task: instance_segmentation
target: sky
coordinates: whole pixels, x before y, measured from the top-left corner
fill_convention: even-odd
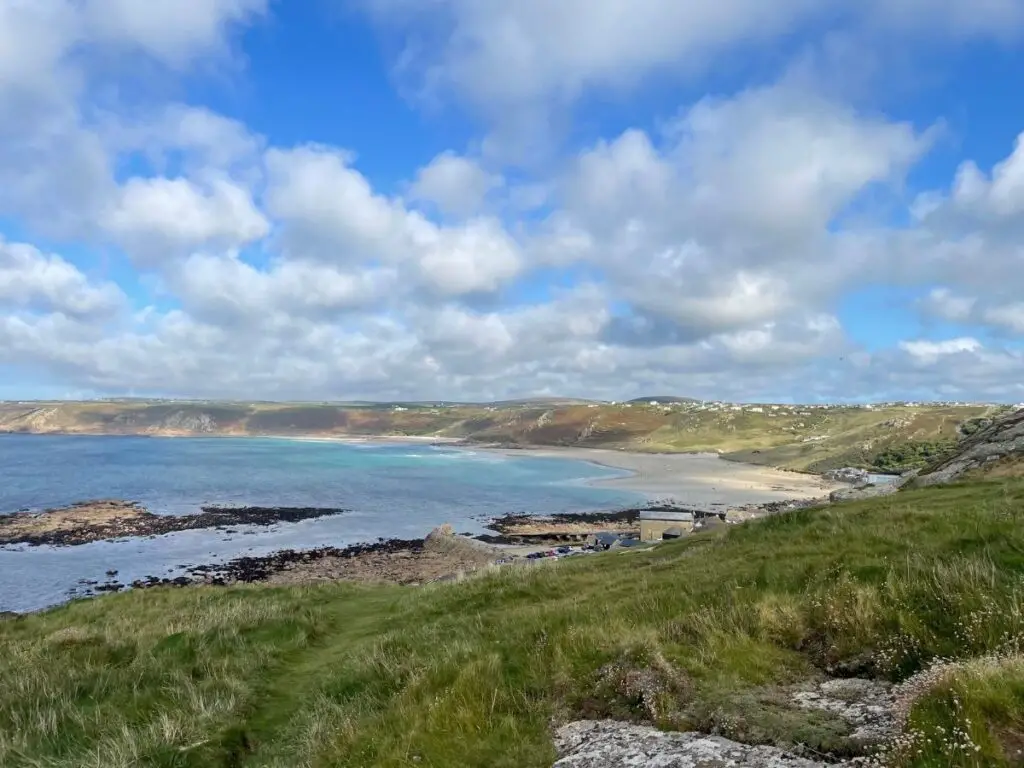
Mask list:
[[[662,393],[736,401],[849,402],[888,400],[1024,401],[1024,0],[371,0],[0,0],[0,400],[113,396],[306,400],[485,400],[548,395],[615,400]]]

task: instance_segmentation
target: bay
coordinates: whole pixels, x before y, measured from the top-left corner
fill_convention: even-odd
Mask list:
[[[221,562],[243,555],[260,555],[287,548],[339,547],[384,538],[420,538],[437,525],[450,522],[458,531],[480,533],[489,518],[510,513],[582,512],[640,503],[644,498],[637,494],[587,485],[587,481],[622,473],[585,462],[558,458],[512,457],[495,453],[412,443],[355,443],[259,438],[159,438],[141,437],[0,435],[0,512],[47,509],[89,499],[110,498],[138,501],[156,514],[189,514],[206,504],[345,507],[347,514],[266,528],[238,526],[233,534],[215,530],[184,531],[153,538],[124,539],[63,548],[14,546],[0,548],[0,611],[29,611],[61,603],[83,590],[80,580],[104,581],[107,570],[116,570],[121,583],[148,576],[174,576],[193,564]]]

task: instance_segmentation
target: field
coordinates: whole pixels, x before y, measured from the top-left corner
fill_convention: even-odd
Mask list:
[[[790,692],[824,678],[826,669],[892,680],[905,680],[939,658],[955,659],[909,703],[909,735],[892,756],[892,766],[1019,766],[1024,737],[1024,668],[1019,645],[1024,636],[1024,480],[1011,479],[914,490],[876,500],[799,511],[641,551],[614,552],[534,568],[502,569],[462,583],[415,588],[349,586],[156,589],[79,602],[38,615],[0,621],[0,764],[7,766],[178,766],[551,766],[551,724],[586,716],[655,721],[665,729],[703,729],[747,742],[794,744],[839,756],[855,751],[845,724],[834,716],[797,709]],[[627,682],[647,680],[640,693]]]
[[[197,435],[295,435],[328,437],[371,435],[435,437],[518,445],[596,447],[659,452],[716,451],[736,460],[814,472],[850,465],[896,472],[922,465],[941,455],[980,419],[990,418],[1006,409],[994,406],[908,405],[870,408],[846,407],[704,405],[690,402],[663,404],[567,404],[562,402],[443,407],[424,405],[348,405],[315,404],[159,403],[130,401],[110,402],[0,403],[0,432],[88,434]]]

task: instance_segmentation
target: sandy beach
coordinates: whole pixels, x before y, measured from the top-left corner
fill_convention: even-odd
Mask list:
[[[771,502],[826,497],[830,491],[847,486],[830,482],[819,476],[723,460],[715,454],[652,454],[600,449],[572,448],[525,448],[521,449],[495,449],[509,456],[562,458],[583,461],[628,472],[628,476],[587,481],[592,485],[612,488],[644,494],[649,500],[668,500],[687,505],[736,507]]]
[[[819,498],[846,485],[828,481],[820,476],[724,460],[714,453],[644,453],[606,449],[567,447],[512,448],[477,446],[456,438],[385,435],[344,435],[323,437],[290,437],[286,439],[301,441],[356,443],[421,443],[446,444],[454,448],[491,451],[512,457],[558,458],[581,461],[630,473],[620,478],[604,478],[587,481],[591,485],[639,493],[649,500],[662,500],[695,506],[738,507],[774,502]]]

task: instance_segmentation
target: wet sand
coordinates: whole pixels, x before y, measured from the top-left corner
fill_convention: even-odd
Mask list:
[[[651,454],[602,449],[570,448],[528,448],[518,449],[492,448],[508,456],[556,458],[577,460],[628,472],[628,476],[617,478],[603,478],[587,481],[591,486],[612,488],[642,494],[649,500],[667,500],[690,506],[742,507],[754,504],[826,497],[830,491],[847,486],[829,481],[820,476],[724,460],[715,454]]]

